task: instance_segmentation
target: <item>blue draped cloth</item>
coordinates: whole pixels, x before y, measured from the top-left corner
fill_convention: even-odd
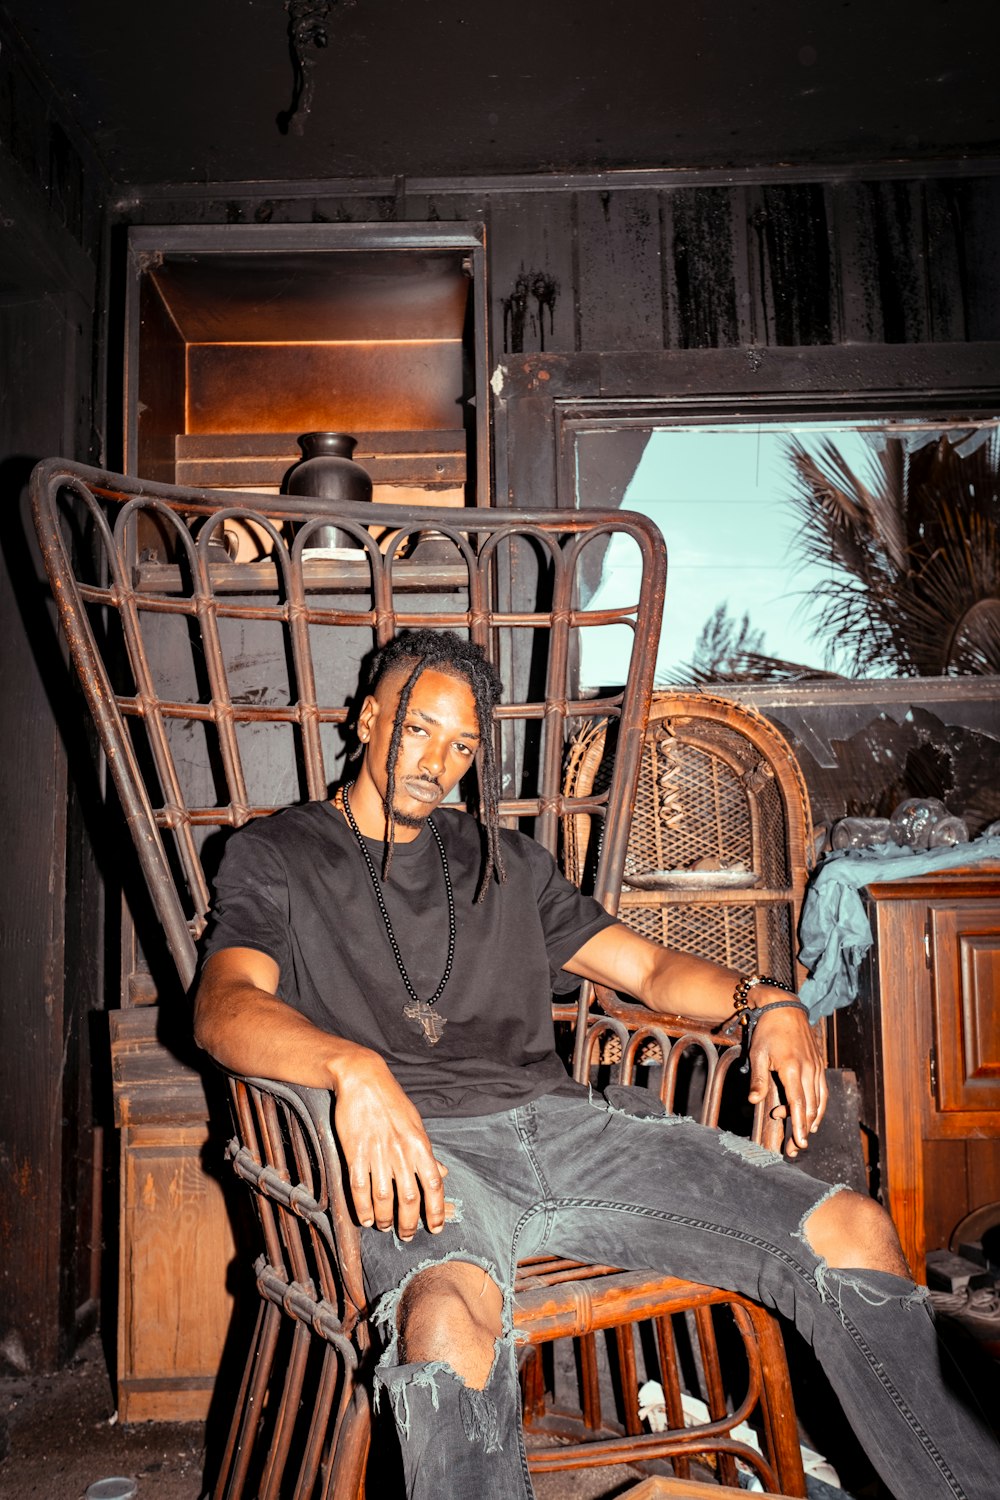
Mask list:
[[[815,873],[804,900],[799,929],[799,959],[809,973],[799,992],[813,1022],[848,1004],[856,997],[859,968],[873,940],[860,890],[872,883],[912,878],[991,859],[1000,861],[1000,836],[981,837],[967,844],[926,851],[915,851],[907,846],[885,845],[863,850],[836,850],[826,857]]]

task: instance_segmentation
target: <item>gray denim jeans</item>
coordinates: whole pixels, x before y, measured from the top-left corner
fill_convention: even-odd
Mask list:
[[[532,1495],[521,1430],[511,1299],[515,1264],[522,1257],[553,1254],[636,1269],[649,1268],[738,1291],[791,1319],[813,1347],[871,1461],[898,1500],[995,1500],[1000,1482],[1000,1451],[943,1365],[925,1291],[886,1273],[832,1269],[813,1253],[803,1228],[811,1212],[834,1191],[761,1146],[662,1112],[646,1091],[616,1088],[603,1095],[549,1095],[506,1113],[425,1123],[436,1154],[449,1169],[445,1190],[457,1213],[438,1236],[421,1229],[407,1245],[391,1234],[364,1231],[365,1274],[385,1348],[376,1373],[376,1403],[391,1408],[400,1442],[409,1500],[511,1500]],[[399,1364],[396,1325],[399,1300],[408,1281],[421,1270],[450,1258],[483,1265],[504,1293],[503,1328],[485,1390],[471,1389],[445,1363]]]

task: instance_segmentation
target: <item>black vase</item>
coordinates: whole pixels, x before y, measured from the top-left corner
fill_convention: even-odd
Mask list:
[[[366,502],[372,499],[372,480],[367,471],[352,459],[357,440],[349,434],[330,432],[313,432],[300,435],[297,440],[303,456],[286,474],[282,487],[283,493],[303,497],[312,497],[335,505],[341,502]],[[318,528],[310,538],[310,546],[318,548],[341,547],[356,547],[360,545],[355,538],[333,526]]]

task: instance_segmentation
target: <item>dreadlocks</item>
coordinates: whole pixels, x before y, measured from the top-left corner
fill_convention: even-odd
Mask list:
[[[452,633],[423,630],[403,632],[375,654],[371,666],[366,690],[372,694],[389,675],[409,669],[398,698],[388,756],[386,789],[384,803],[387,825],[382,877],[387,879],[392,859],[394,827],[395,771],[401,743],[403,724],[415,683],[426,669],[436,670],[465,682],[473,693],[480,735],[479,816],[485,835],[485,857],[476,896],[477,903],[482,902],[494,873],[501,883],[506,879],[499,840],[499,782],[494,751],[493,713],[502,693],[502,680],[480,647]]]

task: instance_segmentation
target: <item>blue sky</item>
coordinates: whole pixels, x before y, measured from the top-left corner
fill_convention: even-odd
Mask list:
[[[821,667],[833,665],[821,640],[814,637],[805,598],[822,578],[823,569],[794,562],[793,539],[798,525],[791,499],[791,467],[785,452],[790,432],[802,438],[833,433],[851,465],[864,466],[869,451],[856,425],[814,424],[794,426],[756,425],[669,427],[653,431],[621,505],[651,517],[663,532],[668,550],[668,580],[657,673],[691,659],[702,628],[721,602],[737,620],[748,610],[752,627],[764,633],[763,648],[766,653]],[[624,652],[621,626],[583,632],[582,686],[614,682]],[[619,604],[635,596],[636,547],[625,537],[609,546],[599,592],[590,602],[591,607]]]

